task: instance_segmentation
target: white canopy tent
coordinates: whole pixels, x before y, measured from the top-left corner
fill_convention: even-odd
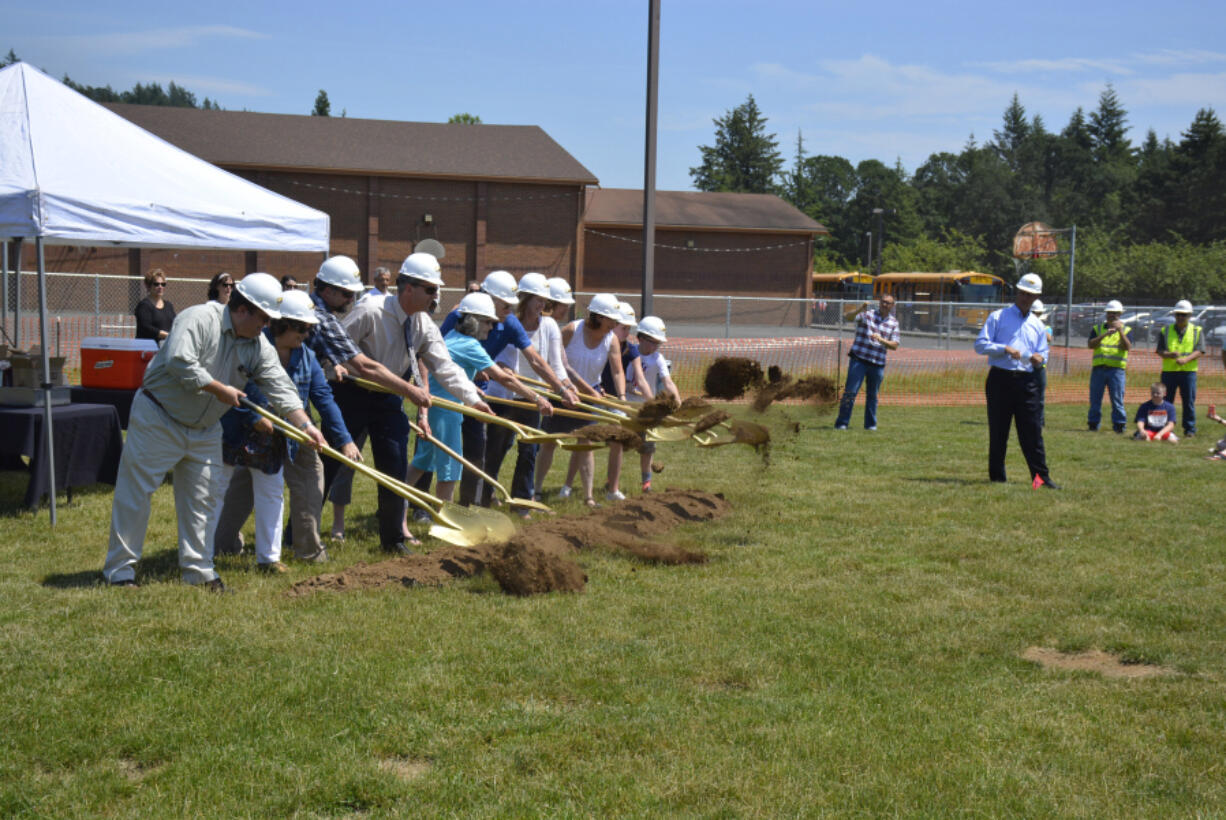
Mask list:
[[[44,424],[48,456],[54,466],[43,244],[328,252],[329,216],[222,170],[158,138],[22,62],[0,70],[0,238],[36,240],[37,248],[41,347],[43,352]],[[56,522],[55,478],[53,465],[50,491],[52,524]]]

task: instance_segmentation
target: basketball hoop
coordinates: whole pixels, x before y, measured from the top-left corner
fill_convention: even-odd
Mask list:
[[[1050,258],[1060,255],[1056,239],[1056,234],[1061,232],[1041,222],[1029,222],[1022,226],[1014,236],[1012,256],[1018,260]]]

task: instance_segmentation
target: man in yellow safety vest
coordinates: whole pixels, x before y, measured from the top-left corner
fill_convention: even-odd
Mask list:
[[[1163,329],[1158,338],[1156,353],[1162,360],[1161,380],[1167,390],[1167,400],[1173,403],[1176,389],[1180,391],[1182,406],[1181,418],[1185,437],[1194,436],[1196,431],[1195,401],[1196,395],[1198,360],[1205,352],[1202,328],[1190,322],[1193,306],[1186,300],[1179,300],[1172,312],[1175,318],[1175,323]]]
[[[1090,403],[1087,421],[1089,431],[1098,431],[1102,415],[1101,406],[1104,388],[1108,391],[1111,404],[1111,420],[1115,433],[1123,433],[1127,423],[1125,408],[1125,375],[1131,342],[1129,336],[1131,329],[1123,324],[1121,317],[1123,306],[1118,300],[1111,300],[1105,307],[1105,322],[1092,326],[1087,346],[1094,351],[1090,381]]]

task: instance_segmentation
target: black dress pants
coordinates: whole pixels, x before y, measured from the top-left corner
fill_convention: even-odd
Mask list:
[[[1011,425],[1016,426],[1020,446],[1028,465],[1032,480],[1037,475],[1045,481],[1049,480],[1042,434],[1042,397],[1038,375],[1032,372],[1012,371],[991,367],[985,385],[990,442],[989,457],[989,476],[992,481],[1006,481],[1005,461]]]

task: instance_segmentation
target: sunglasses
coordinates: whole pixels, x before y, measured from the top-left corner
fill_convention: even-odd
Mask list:
[[[432,296],[437,295],[439,290],[438,286],[430,285],[414,285],[420,288],[428,295]]]
[[[307,334],[310,330],[310,325],[304,322],[296,320],[285,320],[285,325],[290,330],[302,334]]]
[[[166,283],[164,282],[156,282],[152,284],[152,287],[158,287],[162,288],[166,287]]]
[[[219,288],[233,288],[235,283],[231,282],[223,282],[218,285]]]

